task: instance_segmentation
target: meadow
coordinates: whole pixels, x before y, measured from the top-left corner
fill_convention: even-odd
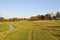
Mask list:
[[[60,40],[60,20],[50,20],[52,21],[46,20],[42,20],[38,21],[26,21],[12,22],[0,22],[0,40]],[[12,24],[13,24],[15,28],[13,30],[9,30],[9,25]],[[5,31],[5,35],[4,33]]]

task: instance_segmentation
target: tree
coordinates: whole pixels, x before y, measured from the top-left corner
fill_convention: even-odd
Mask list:
[[[0,17],[0,22],[3,22],[4,21],[4,17]]]
[[[36,17],[39,21],[41,19],[41,15],[37,15]]]
[[[51,20],[52,19],[51,14],[45,14],[45,20]]]
[[[56,17],[60,18],[60,12],[57,12],[56,15]]]
[[[45,20],[45,16],[43,15],[41,15],[41,20]]]
[[[60,12],[57,12],[56,15],[56,19],[59,20],[60,20]]]
[[[37,20],[36,17],[37,16],[33,16],[31,17],[30,17],[29,21],[32,21]]]
[[[9,18],[8,20],[9,22],[13,22],[12,19],[13,18]]]
[[[13,23],[14,21],[18,21],[18,18],[12,18]]]

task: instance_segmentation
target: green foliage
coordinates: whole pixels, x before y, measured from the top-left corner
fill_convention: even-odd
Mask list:
[[[57,12],[56,15],[56,17],[60,18],[60,12]]]

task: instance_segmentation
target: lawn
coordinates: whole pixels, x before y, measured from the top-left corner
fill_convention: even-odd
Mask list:
[[[47,20],[43,21],[41,20],[39,21],[26,21],[12,22],[0,22],[0,40],[60,40],[60,21],[58,20],[46,21]],[[12,24],[13,24],[15,28],[13,30],[9,30],[9,25]],[[5,35],[4,33],[5,31]]]

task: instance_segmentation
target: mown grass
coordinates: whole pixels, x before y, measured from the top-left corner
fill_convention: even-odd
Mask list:
[[[27,21],[13,22],[0,22],[0,40],[60,40],[60,28],[59,29],[60,26],[60,21],[58,19],[57,21],[53,20],[54,21]],[[9,30],[9,25],[12,24],[16,27],[12,30]],[[2,30],[7,29],[6,31],[7,31],[6,35],[3,35],[3,33],[4,31]],[[55,27],[58,26],[59,26],[59,27]]]

